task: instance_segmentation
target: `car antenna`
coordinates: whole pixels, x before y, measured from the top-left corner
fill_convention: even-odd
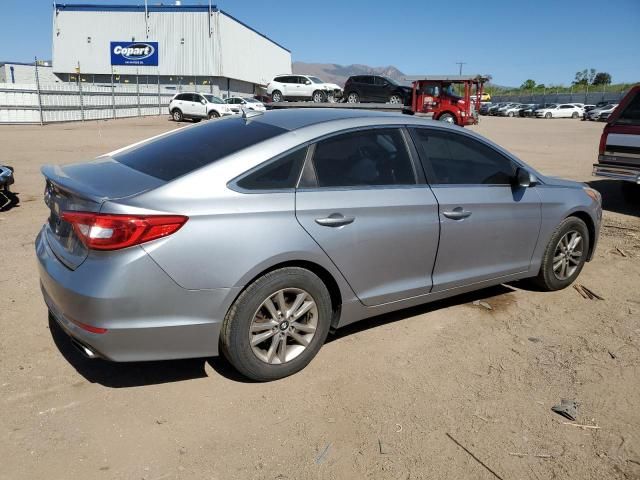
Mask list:
[[[262,115],[264,112],[247,109],[241,107],[242,114],[242,118],[246,120],[248,120],[254,117]]]

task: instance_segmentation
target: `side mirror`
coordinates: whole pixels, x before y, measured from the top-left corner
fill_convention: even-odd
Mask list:
[[[204,105],[206,105],[207,102],[205,101],[207,100],[201,99],[200,103]]]
[[[308,80],[306,82],[305,80],[305,85],[311,85],[312,82]]]
[[[533,186],[537,183],[535,176],[522,167],[518,167],[516,171],[514,181],[515,185],[523,188],[527,188]]]

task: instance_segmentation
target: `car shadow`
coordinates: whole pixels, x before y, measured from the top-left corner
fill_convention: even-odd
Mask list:
[[[9,191],[9,190],[0,189],[0,212],[5,212],[19,206],[19,202],[20,202],[19,198],[18,193]]]
[[[632,202],[624,198],[622,190],[623,186],[623,181],[606,179],[598,179],[585,182],[592,188],[601,193],[603,205],[603,209],[607,211],[640,217],[640,201],[636,202]],[[637,197],[640,199],[640,192]],[[640,185],[637,189],[640,190]]]
[[[257,383],[240,375],[222,355],[218,357],[165,361],[116,363],[98,359],[88,359],[73,345],[69,337],[54,320],[49,318],[49,327],[55,344],[65,359],[75,368],[77,372],[89,381],[111,388],[121,388],[138,387],[191,380],[208,376],[204,365],[209,364],[214,371],[229,380],[240,383]],[[481,300],[489,304],[494,312],[511,303],[511,297],[507,295],[517,290],[509,285],[498,285],[447,299],[369,318],[344,327],[329,335],[326,344],[354,334],[406,319],[415,316],[454,306]]]

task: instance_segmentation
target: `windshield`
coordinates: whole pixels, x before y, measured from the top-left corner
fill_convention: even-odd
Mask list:
[[[257,100],[252,98],[245,98],[244,100],[249,103],[261,103]]]
[[[223,100],[213,95],[203,94],[202,96],[210,103],[214,103],[221,104],[225,103]]]
[[[325,83],[322,80],[317,77],[313,76],[309,76],[308,78],[314,83],[319,84]]]

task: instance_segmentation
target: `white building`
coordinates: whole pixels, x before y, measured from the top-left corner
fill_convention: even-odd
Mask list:
[[[115,83],[130,83],[174,85],[210,85],[221,92],[253,93],[266,84],[276,75],[291,72],[291,51],[214,6],[202,5],[95,5],[54,4],[53,25],[53,72],[64,81],[78,81],[78,73],[82,82],[109,83],[113,75]]]

